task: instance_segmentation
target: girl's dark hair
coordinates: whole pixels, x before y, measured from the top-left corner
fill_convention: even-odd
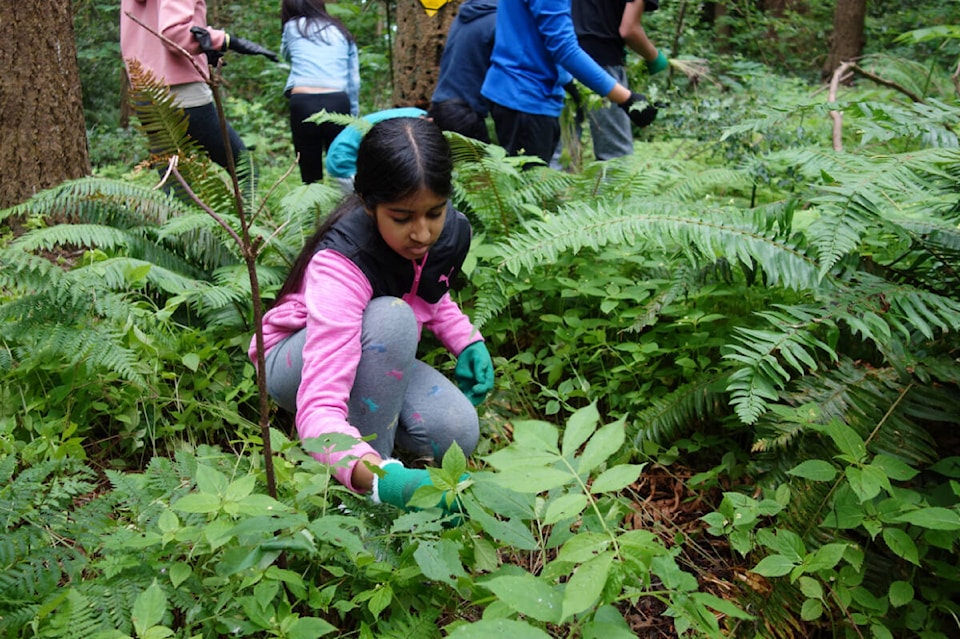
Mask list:
[[[322,31],[329,26],[333,26],[340,31],[349,42],[355,42],[354,36],[339,19],[329,14],[326,9],[326,4],[324,0],[283,0],[281,7],[281,26],[285,25],[288,21],[300,18],[306,19],[297,26],[301,35],[306,38],[317,37],[323,39]]]
[[[383,120],[375,124],[363,137],[358,149],[354,182],[354,193],[345,197],[320,225],[314,235],[309,238],[293,265],[289,274],[276,298],[277,303],[285,296],[299,290],[306,268],[326,233],[342,216],[361,205],[373,213],[379,204],[401,200],[424,187],[440,197],[449,198],[452,191],[452,175],[453,163],[449,144],[440,129],[432,122],[424,118],[401,117]]]

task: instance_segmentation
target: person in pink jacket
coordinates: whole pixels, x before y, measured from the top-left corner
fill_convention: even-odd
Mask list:
[[[345,197],[306,244],[264,320],[264,357],[268,391],[280,406],[295,413],[296,428],[302,441],[340,432],[358,438],[350,450],[315,453],[317,460],[334,467],[335,478],[357,493],[372,492],[373,500],[406,508],[413,491],[431,481],[427,470],[407,468],[393,456],[397,447],[415,457],[439,461],[454,441],[469,456],[480,438],[476,408],[493,387],[494,368],[483,338],[449,294],[469,249],[472,231],[466,217],[450,205],[452,165],[451,151],[440,129],[428,118],[402,117],[383,120],[373,125],[360,142],[353,193]],[[416,357],[422,329],[427,327],[457,359],[453,381]],[[249,357],[257,362],[256,338],[250,344]]]
[[[215,65],[224,51],[230,50],[246,54],[260,54],[276,62],[277,55],[259,45],[207,25],[205,0],[121,0],[120,21],[120,36],[121,54],[127,67],[134,59],[167,85],[176,102],[188,116],[188,134],[207,150],[211,158],[221,166],[228,167],[227,147],[221,134],[221,128],[211,89],[207,82],[209,78],[208,62]],[[240,167],[246,147],[239,135],[228,123],[227,132],[235,166]],[[153,33],[159,33],[192,55],[193,61]]]

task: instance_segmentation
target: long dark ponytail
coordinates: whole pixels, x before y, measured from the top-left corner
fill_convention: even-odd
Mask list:
[[[298,25],[298,30],[303,37],[308,38],[318,35],[328,26],[333,26],[340,31],[348,41],[355,42],[355,38],[342,21],[327,12],[325,0],[283,0],[281,7],[281,27],[291,20],[301,18],[305,18],[304,22]]]
[[[285,296],[300,290],[306,268],[326,233],[342,216],[362,205],[370,213],[380,204],[403,199],[424,187],[439,196],[448,198],[452,191],[452,158],[449,145],[439,128],[431,121],[424,118],[401,117],[383,120],[375,124],[363,137],[358,149],[354,182],[354,193],[345,197],[320,225],[299,254],[277,297],[277,303]]]

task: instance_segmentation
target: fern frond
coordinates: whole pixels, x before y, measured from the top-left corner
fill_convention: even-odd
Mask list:
[[[633,441],[636,448],[642,450],[642,442],[649,441],[663,445],[688,435],[697,429],[697,425],[706,421],[718,422],[728,413],[726,392],[723,387],[724,375],[698,377],[694,382],[681,386],[664,397],[651,399],[649,406],[633,417],[630,423],[631,431],[627,434]]]
[[[757,263],[765,272],[769,284],[798,289],[817,289],[819,284],[817,263],[791,242],[757,229],[750,218],[743,211],[729,208],[702,210],[696,213],[676,202],[644,199],[586,204],[569,205],[551,219],[532,223],[524,234],[511,237],[497,250],[501,257],[499,267],[513,273],[535,268],[539,263],[556,261],[561,252],[570,251],[576,253],[586,246],[595,249],[610,243],[636,246],[636,251],[686,252],[695,267],[703,255],[709,262],[721,257],[733,262]],[[691,246],[697,250],[696,255],[689,252]]]

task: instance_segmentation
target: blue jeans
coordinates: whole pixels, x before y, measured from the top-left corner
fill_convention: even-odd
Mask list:
[[[479,439],[479,421],[475,408],[457,386],[442,374],[416,358],[418,343],[418,328],[412,309],[403,301],[394,297],[380,297],[372,300],[363,314],[361,334],[362,353],[348,403],[348,422],[364,436],[376,435],[370,444],[382,457],[393,457],[395,446],[420,458],[439,460],[455,440],[466,456],[472,453]],[[307,336],[304,328],[272,348],[265,357],[268,392],[282,408],[295,412],[302,367],[302,350]]]

